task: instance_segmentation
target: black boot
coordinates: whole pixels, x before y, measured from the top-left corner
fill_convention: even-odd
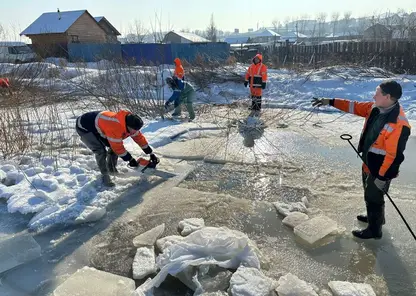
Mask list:
[[[384,205],[380,206],[368,205],[367,207],[368,223],[368,227],[362,230],[355,230],[351,233],[356,237],[362,239],[382,239],[382,228],[384,217]]]
[[[368,223],[368,219],[367,215],[361,214],[360,215],[356,215],[358,216],[356,217],[358,221],[366,223]],[[383,226],[385,223],[385,219],[383,219],[383,224],[382,222]]]

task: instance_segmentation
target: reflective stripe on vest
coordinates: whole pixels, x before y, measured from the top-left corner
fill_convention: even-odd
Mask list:
[[[386,151],[382,149],[371,147],[370,146],[369,152],[370,152],[380,155],[386,155]]]
[[[385,124],[383,129],[387,131],[388,132],[392,132],[394,130],[389,124]]]
[[[115,142],[122,142],[122,139],[118,139],[108,138],[105,135],[102,131],[98,123],[100,118],[101,119],[111,121],[119,123],[119,120],[115,118],[106,116],[102,114],[104,112],[101,112],[96,116],[95,121],[95,126],[98,132],[102,137],[112,141]]]
[[[349,113],[354,114],[354,102],[353,101],[349,101]]]
[[[405,121],[407,123],[409,123],[407,118],[404,116],[400,115],[399,114],[398,119]]]

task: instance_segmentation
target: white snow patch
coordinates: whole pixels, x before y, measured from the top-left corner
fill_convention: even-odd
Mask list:
[[[104,216],[106,212],[106,208],[101,208],[89,206],[86,206],[79,216],[75,218],[75,224],[85,223],[90,222],[94,222],[99,220]]]

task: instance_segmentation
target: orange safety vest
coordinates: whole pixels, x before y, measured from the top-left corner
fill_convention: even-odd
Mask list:
[[[10,83],[8,78],[0,78],[0,87],[4,88],[8,88],[10,87]]]
[[[183,78],[185,74],[184,69],[179,58],[175,58],[174,60],[175,66],[174,76],[178,77],[179,79],[183,79]]]
[[[398,176],[400,164],[405,160],[403,153],[405,149],[406,143],[410,134],[411,127],[401,106],[398,104],[389,114],[386,122],[375,142],[370,147],[367,156],[367,165],[363,164],[363,170],[381,179],[392,179]],[[341,99],[333,99],[333,106],[340,110],[366,118],[364,126],[362,131],[358,148],[358,152],[363,152],[362,147],[369,118],[375,114],[374,111],[375,106],[373,102],[359,102]]]
[[[251,95],[256,96],[261,96],[262,94],[262,83],[267,81],[267,68],[262,62],[262,55],[260,54],[256,54],[258,55],[254,56],[260,59],[260,63],[256,64],[253,63],[248,69],[245,76],[245,81],[249,82]]]
[[[111,148],[119,157],[125,157],[128,153],[123,144],[123,140],[130,136],[142,149],[148,149],[148,142],[144,135],[139,131],[129,130],[126,126],[126,116],[132,113],[123,109],[118,112],[104,111],[99,113],[95,119],[95,126],[100,136],[108,140]]]

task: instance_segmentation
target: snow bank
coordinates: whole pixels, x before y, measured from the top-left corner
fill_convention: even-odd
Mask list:
[[[0,164],[0,198],[6,199],[8,211],[12,213],[17,212],[24,214],[35,213],[28,225],[30,229],[39,229],[59,223],[74,224],[97,221],[105,215],[107,205],[118,199],[127,190],[139,182],[141,178],[141,173],[127,168],[125,163],[120,160],[118,167],[121,174],[115,177],[116,188],[103,187],[94,156],[87,148],[77,148],[76,156],[70,152],[63,152],[55,157],[44,157],[40,159],[34,156],[26,155],[19,166],[11,161]],[[159,147],[171,142],[174,136],[187,131],[188,127],[174,124],[175,122],[167,121],[161,122],[151,121],[142,129],[153,148]],[[142,151],[133,140],[127,139],[125,143],[126,148],[135,156],[144,155]],[[72,136],[74,132],[73,121],[67,121],[69,126],[64,126]],[[51,132],[49,129],[44,132]]]

